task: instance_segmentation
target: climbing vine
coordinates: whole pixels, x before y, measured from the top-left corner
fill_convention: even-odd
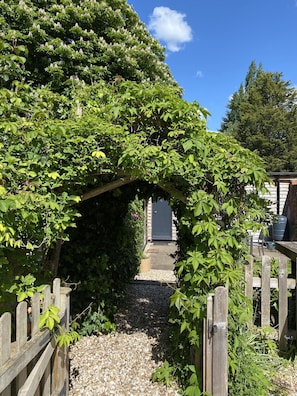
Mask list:
[[[47,249],[59,238],[67,240],[69,229],[76,225],[76,220],[80,215],[79,202],[88,202],[88,197],[94,197],[125,184],[132,186],[137,180],[145,182],[150,186],[155,185],[171,198],[171,203],[179,219],[180,259],[177,268],[180,286],[172,298],[173,321],[180,326],[182,339],[198,348],[201,344],[200,323],[205,315],[204,306],[206,294],[222,283],[228,285],[230,292],[230,310],[235,322],[245,323],[248,311],[248,305],[243,296],[242,269],[247,248],[243,242],[249,230],[258,227],[264,217],[263,202],[259,197],[267,177],[260,160],[256,155],[242,148],[229,138],[222,135],[207,132],[205,128],[205,118],[208,114],[198,104],[185,102],[174,87],[121,82],[113,85],[101,83],[86,87],[74,86],[71,98],[52,93],[45,89],[33,90],[26,84],[18,84],[14,91],[1,90],[2,95],[8,95],[9,100],[1,102],[2,110],[7,116],[0,122],[1,136],[0,152],[2,156],[1,169],[2,179],[0,209],[0,238],[4,249],[17,249],[21,252],[32,251],[25,258],[28,267],[36,265],[39,258],[34,252]],[[2,265],[9,263],[8,254]],[[77,115],[78,104],[81,111]]]

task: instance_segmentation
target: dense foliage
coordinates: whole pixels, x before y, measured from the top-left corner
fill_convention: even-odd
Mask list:
[[[77,227],[70,231],[70,242],[64,243],[61,254],[59,275],[64,279],[77,284],[76,292],[72,296],[72,314],[76,315],[83,311],[90,303],[95,311],[104,303],[104,313],[110,318],[112,318],[119,300],[122,296],[128,282],[138,271],[142,255],[144,241],[143,236],[144,224],[143,201],[135,198],[135,189],[124,187],[121,190],[117,189],[86,202],[80,203],[79,208],[81,217],[77,222]]]
[[[222,124],[221,131],[234,137],[245,147],[256,151],[265,161],[265,166],[268,171],[296,171],[297,165],[297,154],[296,150],[297,144],[297,92],[296,88],[292,87],[290,81],[284,81],[281,73],[271,72],[264,72],[261,66],[257,67],[253,61],[246,76],[245,83],[241,85],[238,91],[234,93],[228,105],[228,110]]]
[[[134,10],[123,0],[94,1],[88,0],[36,1],[25,1],[5,0],[0,2],[0,22],[1,26],[0,39],[0,54],[8,54],[12,52],[14,57],[27,54],[27,61],[24,71],[21,67],[23,58],[2,60],[3,70],[0,77],[2,84],[8,87],[10,82],[19,73],[35,85],[48,85],[51,89],[61,92],[62,88],[67,89],[73,80],[81,80],[88,84],[103,80],[110,81],[117,79],[125,79],[140,82],[150,81],[173,82],[170,72],[164,61],[164,52],[158,41],[152,38]],[[11,68],[11,61],[16,61]]]
[[[256,154],[242,148],[232,139],[221,134],[213,134],[206,131],[207,112],[196,103],[188,103],[181,98],[180,89],[174,83],[163,60],[163,49],[151,38],[130,7],[121,0],[72,2],[64,0],[58,5],[54,2],[12,1],[0,2],[3,31],[0,49],[1,84],[0,99],[0,164],[1,180],[0,191],[1,297],[15,275],[33,273],[39,281],[46,274],[54,275],[57,270],[54,245],[63,241],[60,273],[83,285],[80,294],[87,293],[100,305],[108,292],[114,297],[119,293],[122,281],[128,279],[136,269],[139,252],[133,239],[138,234],[132,199],[136,196],[142,198],[158,189],[168,198],[178,217],[179,247],[177,270],[180,282],[171,300],[175,345],[184,383],[190,379],[186,367],[194,374],[190,359],[190,350],[201,350],[201,327],[205,312],[205,296],[218,285],[227,284],[230,295],[230,330],[229,363],[233,394],[239,394],[238,388],[255,389],[255,381],[248,377],[244,384],[238,382],[240,377],[237,352],[246,350],[246,325],[250,307],[243,295],[242,268],[246,251],[243,241],[249,230],[257,227],[264,216],[263,203],[259,196],[267,179],[262,162]],[[258,370],[257,384],[266,381],[263,372]],[[254,349],[250,348],[251,362],[256,363]],[[195,387],[195,395],[200,394],[198,382],[190,385]],[[108,238],[113,238],[111,251]],[[125,279],[120,277],[120,271],[124,271]],[[100,321],[98,314],[92,321]],[[79,46],[84,43],[86,51]],[[130,254],[136,252],[132,260]]]

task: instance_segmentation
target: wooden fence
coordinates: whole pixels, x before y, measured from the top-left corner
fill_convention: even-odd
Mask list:
[[[220,287],[222,286],[216,288],[214,294],[209,294],[207,300],[207,317],[204,322],[203,351],[203,391],[207,392],[213,396],[228,396],[228,331],[227,327],[228,305],[228,291],[226,287]]]
[[[245,293],[248,298],[253,299],[253,293],[255,288],[259,288],[261,293],[260,306],[260,326],[263,327],[270,326],[271,322],[271,289],[278,289],[278,331],[279,347],[282,351],[286,349],[288,339],[292,338],[296,338],[296,320],[294,329],[288,330],[288,319],[289,315],[288,302],[288,290],[296,290],[296,279],[288,277],[288,269],[287,271],[288,260],[285,256],[278,260],[279,264],[278,271],[278,277],[276,278],[271,277],[271,258],[268,256],[262,256],[261,276],[255,277],[253,271],[254,261],[251,256],[245,268],[245,280],[246,282]],[[296,319],[297,305],[295,305],[295,310],[294,315]]]
[[[7,312],[2,315],[0,319],[0,396],[44,396],[67,395],[69,382],[68,365],[68,350],[66,347],[58,348],[54,338],[48,330],[40,330],[39,326],[40,312],[43,312],[52,304],[60,308],[61,326],[68,331],[69,321],[70,288],[60,286],[60,279],[55,279],[53,283],[53,288],[52,293],[50,286],[46,285],[43,292],[42,309],[40,305],[40,296],[37,292],[32,299],[32,317],[28,326],[28,309],[26,301],[18,304],[16,309],[15,330],[15,341],[11,343],[12,333],[12,315]]]

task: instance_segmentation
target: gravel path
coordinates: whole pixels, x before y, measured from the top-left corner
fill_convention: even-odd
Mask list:
[[[115,334],[96,336],[84,337],[72,347],[70,352],[71,366],[71,387],[69,396],[83,395],[90,396],[172,396],[179,395],[177,385],[168,388],[158,383],[152,383],[150,379],[155,368],[161,365],[166,358],[168,347],[168,326],[169,298],[173,290],[174,284],[167,285],[175,279],[172,271],[153,270],[148,273],[137,275],[137,280],[129,285],[127,298],[116,318],[117,330]]]

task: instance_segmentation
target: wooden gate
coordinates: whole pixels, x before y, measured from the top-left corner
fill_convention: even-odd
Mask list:
[[[287,265],[289,260],[285,257],[279,258],[278,277],[271,277],[271,258],[268,256],[263,256],[262,259],[261,272],[260,276],[255,277],[253,268],[254,264],[254,260],[251,256],[245,268],[245,278],[246,284],[245,293],[248,298],[252,300],[253,298],[253,292],[255,288],[259,288],[261,295],[261,305],[260,326],[263,327],[270,326],[271,316],[271,289],[278,289],[278,330],[277,335],[279,342],[279,347],[281,351],[286,350],[287,344],[287,340],[291,338],[296,338],[296,320],[295,323],[295,328],[289,331],[288,326],[288,318],[289,314],[288,303],[288,290],[296,290],[296,279],[288,277]],[[296,304],[294,314],[296,318],[297,306]]]
[[[58,348],[54,338],[48,330],[39,330],[40,311],[44,312],[52,303],[60,309],[61,326],[68,331],[69,322],[70,288],[64,287],[60,287],[60,279],[55,279],[53,283],[53,288],[52,293],[49,285],[45,286],[43,293],[44,296],[42,310],[40,308],[40,297],[37,292],[32,299],[32,317],[31,324],[28,328],[28,308],[26,302],[22,302],[17,305],[16,312],[16,340],[11,343],[12,323],[12,314],[7,312],[2,315],[0,319],[0,396],[32,396],[67,395],[69,382],[68,365],[68,348],[64,347]]]

